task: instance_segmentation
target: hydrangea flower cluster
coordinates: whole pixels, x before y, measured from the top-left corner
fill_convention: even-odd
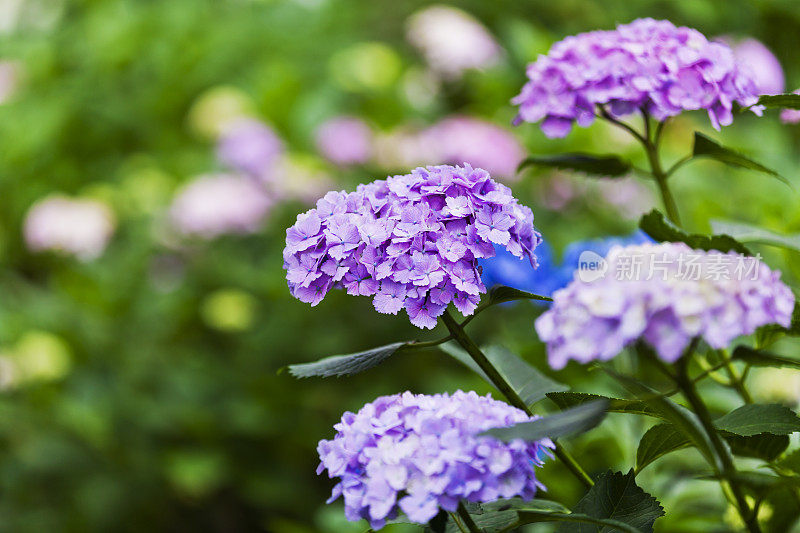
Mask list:
[[[753,333],[760,326],[776,323],[788,328],[795,300],[793,293],[780,279],[780,272],[771,270],[757,258],[734,253],[694,250],[682,243],[663,243],[613,248],[597,269],[579,272],[567,287],[554,293],[552,307],[537,319],[535,326],[540,337],[547,345],[550,365],[556,369],[563,368],[569,359],[585,362],[611,359],[630,344],[641,338],[654,348],[659,357],[669,363],[677,360],[694,337],[700,337],[713,348],[725,348],[736,337]]]
[[[530,443],[519,439],[505,443],[491,436],[478,436],[482,431],[533,420],[521,410],[487,396],[480,396],[473,392],[457,391],[453,394],[416,395],[409,392],[379,398],[361,408],[358,413],[347,412],[334,427],[337,433],[333,440],[322,440],[317,447],[322,462],[316,472],[328,471],[329,478],[340,478],[328,503],[343,495],[346,516],[351,522],[366,518],[373,529],[379,529],[402,510],[412,522],[427,524],[441,509],[455,511],[459,501],[486,502],[519,496],[527,500],[533,498],[538,488],[543,488],[536,478],[535,469],[553,445],[549,439]]]
[[[568,37],[554,45],[546,56],[541,56],[528,67],[527,75],[530,80],[512,102],[520,107],[515,123],[542,121],[541,129],[548,137],[564,137],[575,122],[584,127],[592,123],[598,105],[608,105],[607,111],[617,117],[627,115],[643,107],[659,121],[687,110],[706,109],[715,129],[732,122],[732,104],[750,106],[758,102],[758,89],[748,68],[738,65],[730,48],[722,43],[709,41],[698,31],[685,27],[677,27],[668,21],[648,19],[639,19],[610,31],[595,31]],[[761,107],[755,106],[749,109],[760,115]]]
[[[400,175],[358,186],[354,193],[330,192],[317,202],[316,208],[298,216],[296,223],[287,230],[284,264],[291,293],[302,301],[317,305],[331,288],[345,288],[350,295],[372,296],[375,309],[382,313],[396,314],[404,308],[413,324],[422,328],[432,328],[451,302],[465,315],[472,314],[486,288],[480,278],[477,259],[495,256],[495,244],[503,246],[511,253],[536,265],[534,250],[541,240],[533,225],[533,213],[514,198],[509,188],[494,181],[486,171],[466,165],[459,167],[443,165],[416,169],[407,175]]]
[[[538,268],[534,269],[527,263],[518,259],[502,248],[496,246],[496,257],[481,260],[478,262],[482,269],[482,280],[486,286],[503,285],[545,296],[551,296],[553,292],[566,286],[572,279],[579,266],[580,257],[585,252],[592,252],[604,257],[612,247],[653,242],[647,234],[639,230],[631,235],[573,242],[565,250],[560,264],[553,256],[552,251],[546,240],[540,243],[536,251]],[[542,305],[547,303],[537,301],[534,303]]]

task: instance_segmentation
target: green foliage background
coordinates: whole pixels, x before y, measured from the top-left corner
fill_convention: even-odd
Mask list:
[[[284,205],[274,211],[261,233],[174,248],[156,238],[173,190],[192,176],[217,169],[211,144],[193,127],[192,108],[208,90],[229,85],[248,95],[257,114],[275,126],[294,152],[313,157],[313,127],[326,117],[342,112],[358,114],[383,130],[407,124],[427,124],[456,111],[508,124],[515,113],[508,101],[524,83],[524,65],[562,36],[650,16],[696,27],[708,35],[751,35],[765,42],[783,62],[790,91],[800,84],[800,62],[797,58],[800,13],[794,0],[607,0],[452,2],[483,21],[507,51],[501,65],[445,85],[429,106],[412,106],[401,89],[407,72],[421,69],[424,62],[404,39],[404,20],[427,2],[331,0],[30,0],[22,2],[16,29],[0,35],[0,59],[15,59],[25,68],[21,86],[12,100],[0,106],[0,352],[18,358],[46,352],[53,376],[6,387],[0,394],[0,531],[267,531],[281,533],[364,531],[365,524],[346,525],[339,506],[324,506],[332,482],[315,474],[317,440],[330,437],[340,414],[380,395],[403,391],[428,392],[472,388],[485,393],[489,387],[438,351],[402,355],[359,377],[337,380],[295,380],[276,371],[288,364],[426,335],[405,320],[373,312],[370,301],[333,293],[315,309],[290,298],[281,268],[284,231],[304,205]],[[711,218],[736,218],[783,232],[800,231],[797,193],[766,177],[702,161],[680,171],[674,189],[689,229],[708,231]],[[21,223],[32,202],[53,191],[99,197],[113,205],[119,220],[117,232],[104,256],[90,263],[25,251]],[[797,175],[800,128],[780,125],[775,111],[761,119],[743,115],[718,135],[701,115],[676,120],[665,143],[668,159],[688,153],[695,128],[747,151],[800,187]],[[535,212],[539,230],[559,249],[572,240],[631,231],[635,223],[588,195],[560,212],[547,211],[540,200],[542,172],[529,171],[513,190]],[[668,515],[656,525],[664,531],[707,531],[723,528],[724,500],[700,480],[666,478],[657,463],[639,479],[667,507]],[[593,473],[632,466],[642,426],[614,414],[591,437],[568,442]],[[538,308],[523,303],[485,314],[470,327],[478,341],[502,342],[544,370],[547,364],[532,327]],[[601,125],[575,132],[563,141],[550,141],[529,124],[514,130],[532,154],[575,150],[624,153],[639,159],[637,147]],[[372,65],[372,86],[349,87],[347,49],[361,42],[381,42],[390,48],[392,61]],[[582,491],[558,464],[549,464],[542,475],[554,499],[576,502]],[[606,380],[572,364],[557,377],[579,390],[616,392]],[[386,176],[383,170],[363,168],[333,172],[341,189]],[[795,282],[799,257],[764,248],[765,257]],[[674,467],[698,462],[690,449],[666,460]],[[724,407],[735,400],[720,394],[711,403]]]

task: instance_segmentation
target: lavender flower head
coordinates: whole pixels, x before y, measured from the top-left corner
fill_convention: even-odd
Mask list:
[[[182,234],[210,239],[226,234],[244,234],[256,232],[272,204],[271,200],[256,182],[243,176],[221,174],[200,176],[179,191],[170,208],[170,218],[175,228]]]
[[[529,81],[512,101],[520,107],[514,123],[543,121],[541,127],[547,137],[564,137],[575,122],[584,127],[592,124],[598,105],[607,105],[607,111],[618,118],[643,108],[659,121],[687,110],[706,109],[712,124],[717,129],[732,122],[732,108],[734,101],[743,106],[750,106],[757,103],[759,91],[747,68],[739,68],[730,48],[722,43],[709,41],[698,31],[685,27],[677,27],[668,21],[639,19],[610,31],[597,31],[571,36],[553,45],[548,55],[540,57],[526,69]],[[757,115],[762,112],[761,106],[750,107]]]
[[[578,270],[569,286],[554,293],[554,302],[548,311],[538,318],[535,325],[540,338],[547,344],[549,363],[554,369],[561,369],[570,358],[582,362],[611,359],[626,346],[641,338],[653,347],[660,358],[670,363],[677,360],[693,338],[701,338],[713,348],[722,349],[738,336],[751,334],[760,326],[776,323],[788,328],[795,300],[793,293],[780,279],[780,272],[771,270],[757,258],[734,253],[693,250],[683,243],[663,243],[612,248],[604,260],[596,253],[580,261],[593,262],[597,268]]]
[[[536,264],[535,248],[541,240],[533,225],[533,215],[530,209],[519,204],[508,187],[494,181],[485,170],[444,165],[415,169],[410,174],[394,176],[358,187],[354,193],[330,192],[317,202],[316,208],[298,216],[295,225],[287,229],[284,265],[290,290],[296,298],[316,306],[331,288],[345,288],[350,295],[372,296],[377,312],[395,314],[405,308],[412,324],[422,328],[432,328],[451,302],[465,315],[471,314],[486,289],[480,278],[477,259],[495,256],[494,244],[502,245],[514,255]]]
[[[494,176],[512,180],[517,180],[517,167],[525,156],[525,151],[517,139],[508,131],[490,122],[466,116],[454,116],[445,119],[426,130],[423,135],[426,144],[433,147],[439,156],[439,160],[455,164],[465,162],[477,167],[484,168]]]
[[[455,511],[459,501],[486,502],[518,496],[526,500],[532,499],[541,485],[536,479],[535,468],[553,445],[548,438],[537,442],[527,442],[519,439],[504,443],[491,436],[478,436],[482,431],[532,420],[521,410],[487,396],[482,397],[473,392],[457,391],[453,394],[416,395],[409,392],[379,398],[367,404],[356,413],[347,412],[334,427],[337,433],[333,440],[322,440],[317,447],[322,462],[316,472],[328,471],[329,478],[339,478],[328,504],[343,495],[346,516],[351,522],[366,518],[373,529],[378,529],[401,511],[413,522],[425,524],[441,510]]]
[[[780,119],[783,123],[790,124],[795,124],[800,123],[800,110],[794,109],[782,109],[780,115]],[[800,90],[796,90],[793,94],[800,94]]]
[[[219,138],[217,148],[217,156],[220,162],[233,170],[258,179],[265,179],[273,166],[284,152],[284,147],[282,141],[274,131],[264,123],[255,119],[240,119],[227,126]]]
[[[372,154],[373,135],[369,126],[362,120],[356,117],[341,116],[331,119],[322,124],[316,131],[316,145],[321,154],[333,163],[344,166],[348,165],[363,164],[369,160]]]
[[[501,56],[501,49],[493,37],[481,23],[466,12],[454,7],[443,5],[435,5],[426,8],[412,15],[408,22],[407,37],[410,43],[421,51],[431,69],[448,79],[458,79],[467,69],[478,69],[494,65]]]
[[[34,252],[50,250],[73,256],[83,261],[89,261],[97,258],[103,253],[114,231],[116,218],[107,205],[96,200],[72,198],[59,195],[52,195],[37,201],[27,213],[24,224],[24,236],[27,247]]]

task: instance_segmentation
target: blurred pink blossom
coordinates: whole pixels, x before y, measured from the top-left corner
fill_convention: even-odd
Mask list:
[[[243,176],[227,174],[200,175],[181,189],[177,194],[170,209],[170,218],[175,228],[182,234],[211,239],[223,234],[244,234],[256,232],[273,203],[260,185],[253,180]]]
[[[800,110],[794,109],[783,109],[780,114],[780,120],[784,123],[791,124],[795,124],[800,123]],[[793,92],[796,94],[800,94],[800,90]]]
[[[75,199],[59,195],[53,195],[35,202],[26,215],[23,229],[25,241],[30,250],[36,252],[50,250],[72,255],[83,261],[88,261],[99,257],[104,251],[115,229],[115,218],[108,206],[96,200],[84,199]]]
[[[752,38],[747,38],[737,41],[727,37],[723,37],[719,40],[730,46],[738,63],[747,67],[750,71],[757,88],[761,94],[782,94],[785,89],[785,80],[782,66],[774,54],[761,42]]]
[[[366,163],[372,155],[373,135],[369,126],[360,118],[348,116],[340,116],[329,120],[320,125],[316,132],[315,140],[317,148],[322,155],[337,165],[354,165]]]
[[[222,164],[235,171],[255,178],[262,179],[271,171],[273,166],[284,151],[284,145],[280,138],[269,126],[258,120],[250,118],[236,120],[227,126],[220,136],[217,146],[217,157]]]
[[[474,167],[482,168],[497,178],[504,178],[508,181],[518,180],[516,169],[525,156],[525,150],[511,132],[487,121],[467,116],[454,116],[445,119],[429,128],[423,134],[425,144],[432,146],[437,153],[436,159],[427,163],[444,164],[459,164],[468,163]]]
[[[443,5],[434,5],[417,12],[410,17],[407,27],[407,40],[421,52],[432,70],[449,79],[456,79],[462,75],[465,70],[491,66],[497,62],[501,54],[501,49],[487,29],[476,19],[467,13],[457,8]]]

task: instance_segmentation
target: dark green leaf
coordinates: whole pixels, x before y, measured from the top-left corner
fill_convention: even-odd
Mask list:
[[[493,436],[504,441],[509,441],[515,439],[522,439],[528,441],[533,441],[545,438],[557,438],[567,435],[585,432],[599,424],[606,415],[607,402],[601,400],[594,402],[583,404],[552,415],[546,416],[533,421],[519,423],[509,427],[492,429],[482,434]]]
[[[712,232],[720,234],[726,234],[731,236],[740,242],[747,243],[751,242],[771,245],[789,249],[796,251],[800,251],[800,234],[786,235],[782,235],[753,225],[736,222],[713,220],[711,222]]]
[[[288,370],[294,377],[303,378],[316,376],[323,377],[352,375],[369,369],[379,364],[408,344],[407,342],[399,342],[352,354],[331,356],[312,363],[289,365]]]
[[[635,531],[644,532],[652,532],[655,520],[664,514],[664,510],[656,499],[636,485],[634,471],[630,471],[626,474],[609,471],[597,477],[595,484],[589,491],[575,506],[573,510],[575,514],[581,514],[599,519],[610,519],[627,525]],[[570,533],[575,532],[582,533],[595,528],[584,528],[580,526],[571,524],[563,524],[557,529],[558,533]],[[603,527],[598,527],[595,531],[602,531]]]
[[[435,517],[428,522],[428,529],[434,533],[445,533],[447,523],[449,518],[447,512],[443,510],[440,510]]]
[[[489,360],[527,405],[531,405],[545,397],[546,393],[553,391],[563,391],[568,387],[553,380],[529,364],[517,355],[502,346],[490,345],[480,348]],[[490,384],[493,383],[468,354],[453,341],[440,346],[442,350],[467,366]]]
[[[744,346],[739,346],[733,351],[732,358],[735,360],[741,360],[752,366],[769,367],[787,367],[800,368],[800,360],[792,359],[776,355],[764,350],[758,350]]]
[[[499,285],[491,288],[489,292],[489,296],[488,305],[493,305],[506,302],[529,299],[534,300],[552,302],[552,298],[535,294],[506,286]]]
[[[547,394],[547,397],[553,401],[561,410],[593,401],[604,400],[608,402],[607,412],[636,414],[649,416],[660,417],[659,412],[655,409],[649,407],[645,401],[614,398],[607,397],[595,394],[578,392],[553,392]]]
[[[652,211],[642,216],[639,222],[639,227],[656,241],[667,242],[684,242],[693,249],[710,250],[718,250],[724,252],[734,251],[748,255],[753,255],[745,246],[728,235],[717,235],[709,236],[697,234],[689,234],[666,219],[663,214],[656,210]]]
[[[758,105],[762,105],[768,108],[800,109],[800,95],[788,93],[790,94],[764,95],[760,96],[758,103]]]
[[[648,465],[663,456],[671,452],[688,447],[691,443],[684,433],[671,424],[665,423],[653,426],[645,433],[640,441],[637,451],[636,464],[636,471],[639,472]]]
[[[788,435],[777,435],[766,433],[750,436],[742,436],[733,434],[726,432],[720,432],[730,447],[733,454],[744,457],[749,457],[761,459],[767,462],[771,462],[787,449],[789,443],[789,439]]]
[[[518,166],[518,172],[529,166],[541,166],[575,171],[601,177],[617,177],[627,174],[631,169],[631,164],[613,155],[600,156],[582,153],[568,153],[553,155],[528,157]]]
[[[604,368],[607,373],[618,381],[635,395],[658,413],[661,418],[672,424],[688,438],[692,445],[696,447],[709,463],[714,464],[721,468],[720,459],[714,451],[708,436],[694,413],[676,404],[647,385],[630,377],[619,374]]]
[[[791,409],[779,404],[746,404],[719,418],[715,422],[715,426],[722,430],[738,435],[751,436],[763,433],[770,433],[776,435],[786,435],[800,431],[800,419]]]
[[[800,301],[796,301],[793,311],[790,325],[787,329],[777,324],[772,324],[759,328],[756,332],[756,339],[759,347],[764,347],[770,345],[783,335],[800,336]],[[772,365],[761,365],[764,366],[774,366]],[[789,362],[794,360],[787,359]]]
[[[555,531],[560,532],[564,531],[582,533],[590,531],[620,531],[630,533],[641,533],[641,530],[619,521],[611,519],[605,519],[592,517],[581,513],[563,513],[534,510],[521,510],[517,512],[519,519],[518,525],[545,522],[562,522],[561,526]],[[587,527],[581,524],[591,524],[595,527]]]
[[[519,498],[504,500],[498,500],[487,503],[465,503],[466,508],[473,520],[483,533],[497,533],[508,530],[519,525],[518,509],[522,509],[555,513],[570,513],[569,509],[556,502],[540,499],[534,499],[526,502]],[[451,518],[447,523],[446,533],[459,533],[463,531],[455,521]]]
[[[708,157],[733,167],[743,168],[768,174],[780,180],[788,185],[790,183],[775,171],[764,166],[735,151],[725,147],[708,137],[698,132],[695,132],[693,154],[694,157]]]
[[[786,471],[793,475],[800,476],[800,449],[793,451],[780,460],[777,464],[778,469]]]

